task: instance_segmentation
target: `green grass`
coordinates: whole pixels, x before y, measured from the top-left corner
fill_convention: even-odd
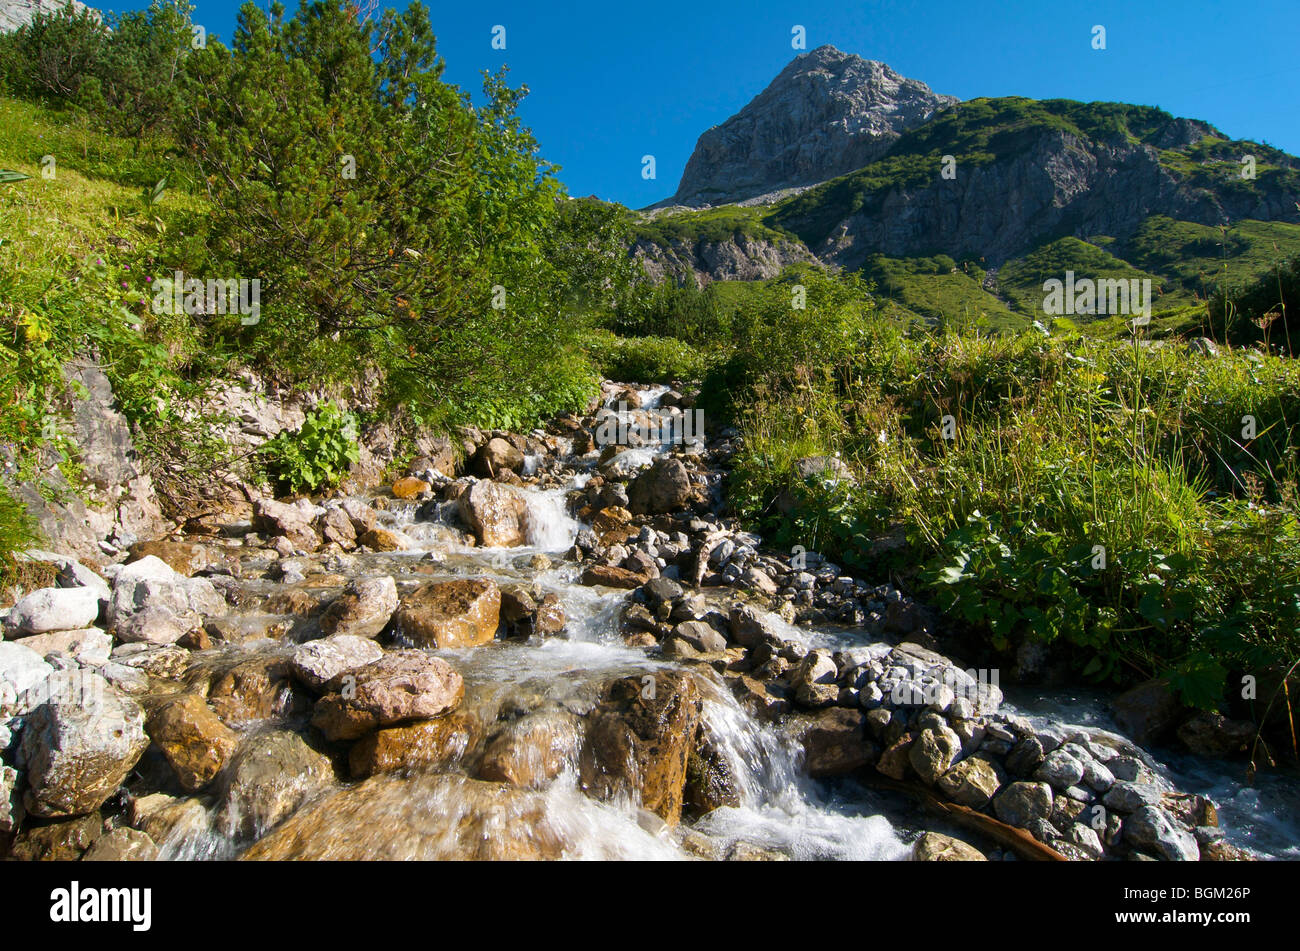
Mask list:
[[[741,414],[745,445],[729,490],[737,510],[781,546],[800,544],[870,573],[891,573],[964,626],[996,660],[1027,641],[1052,645],[1084,677],[1121,685],[1159,673],[1172,676],[1188,701],[1210,707],[1223,699],[1229,672],[1275,669],[1300,657],[1300,530],[1296,518],[1300,401],[1300,363],[1236,350],[1211,358],[1173,347],[1152,350],[1075,333],[986,335],[976,332],[903,333],[892,323],[869,324],[857,353],[806,369],[798,386],[756,389]],[[793,473],[798,457],[837,452],[857,473],[856,487],[800,482]],[[886,556],[872,555],[872,540],[902,529],[909,545]],[[943,438],[945,417],[954,423],[953,438]],[[774,503],[794,496],[793,512]],[[1253,436],[1242,430],[1244,417],[1253,419]]]
[[[664,212],[653,218],[644,217],[633,224],[633,235],[635,239],[650,241],[660,245],[667,246],[679,241],[692,244],[700,241],[718,243],[730,241],[742,237],[777,243],[786,243],[793,240],[791,235],[764,222],[765,208],[729,205],[700,211]]]
[[[971,261],[959,265],[948,257],[898,259],[875,255],[864,265],[863,273],[875,283],[879,298],[901,305],[906,312],[924,316],[931,322],[946,321],[995,329],[1021,328],[1025,321],[1009,309],[1005,303],[982,287],[986,271]]]

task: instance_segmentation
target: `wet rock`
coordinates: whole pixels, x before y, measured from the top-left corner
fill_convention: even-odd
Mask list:
[[[191,577],[209,566],[208,550],[204,547],[193,543],[167,540],[156,540],[136,543],[130,547],[128,563],[150,556],[157,557],[179,574],[185,577]]]
[[[322,691],[337,686],[337,681],[344,675],[379,660],[385,652],[370,638],[338,633],[330,637],[309,642],[298,647],[294,652],[289,662],[290,672],[302,683],[318,691]]]
[[[744,708],[755,716],[770,720],[774,719],[790,710],[790,700],[780,688],[773,684],[768,684],[744,674],[731,681],[733,693]]]
[[[255,532],[267,536],[285,537],[294,547],[308,552],[315,551],[322,543],[313,525],[316,518],[324,514],[323,510],[311,504],[308,500],[301,499],[291,504],[270,500],[259,500],[254,503],[252,526]]]
[[[741,805],[740,783],[734,774],[731,765],[705,722],[697,734],[697,742],[688,757],[683,806],[684,813],[693,818],[697,818],[722,807],[737,807]]]
[[[71,819],[25,827],[15,839],[10,853],[13,858],[22,861],[76,861],[103,835],[102,821],[98,813]]]
[[[1037,737],[1031,736],[1019,740],[1006,757],[1005,764],[1008,770],[1014,775],[1024,777],[1033,773],[1043,762],[1046,757],[1041,743]]]
[[[1151,805],[1144,805],[1124,820],[1123,833],[1125,840],[1140,848],[1147,849],[1169,861],[1195,861],[1199,859],[1199,847],[1194,835],[1189,831],[1176,825],[1162,809]]]
[[[201,578],[185,578],[155,556],[147,556],[121,568],[114,579],[113,596],[108,609],[108,617],[112,632],[119,641],[158,644],[172,644],[193,629],[202,627],[205,616],[220,616],[226,613],[227,603],[208,580]]]
[[[331,740],[354,739],[379,727],[392,725],[411,720],[435,718],[456,708],[463,697],[464,686],[461,676],[445,661],[420,651],[402,651],[392,653],[345,676],[340,691],[329,694],[317,702],[312,721]]]
[[[166,794],[158,793],[140,797],[132,801],[128,815],[132,827],[141,831],[161,847],[173,843],[180,844],[203,834],[209,829],[208,812],[199,798],[178,798]]]
[[[594,565],[585,569],[580,580],[583,585],[592,586],[603,586],[628,590],[640,587],[648,580],[647,576],[633,572],[623,568],[605,565]]]
[[[155,861],[158,857],[158,847],[146,833],[131,828],[117,828],[97,840],[82,857],[83,861],[93,862],[116,861]]]
[[[108,663],[112,647],[112,639],[99,628],[88,628],[83,630],[57,631],[23,638],[21,643],[44,657],[56,652],[65,655],[83,666],[100,667]]]
[[[483,731],[481,721],[473,713],[457,711],[439,718],[379,730],[356,741],[349,751],[349,765],[353,779],[361,779],[381,773],[442,770],[455,765],[479,742]]]
[[[407,500],[414,499],[431,490],[430,484],[422,479],[411,477],[404,477],[394,482],[391,487],[392,494],[398,499]]]
[[[564,711],[543,711],[510,721],[488,740],[477,778],[529,788],[541,788],[556,778],[564,770],[575,766],[582,743],[582,730],[578,718]]]
[[[1174,726],[1182,711],[1182,707],[1167,682],[1160,680],[1151,680],[1132,688],[1112,700],[1112,713],[1117,724],[1140,746],[1146,746],[1158,741]]]
[[[238,736],[208,706],[202,697],[194,693],[185,693],[160,705],[147,718],[145,729],[172,767],[182,788],[195,793],[207,786],[219,773],[238,746]]]
[[[948,799],[961,805],[978,810],[983,808],[997,792],[1003,781],[1002,771],[995,762],[986,757],[977,755],[961,761],[946,772],[938,781],[937,786]]]
[[[481,477],[490,479],[495,477],[502,470],[520,471],[524,463],[524,454],[504,438],[493,438],[484,443],[472,457],[471,465],[474,472]]]
[[[727,640],[711,626],[701,621],[688,621],[678,624],[674,630],[674,636],[684,641],[696,650],[702,653],[711,653],[725,651],[727,647]]]
[[[496,583],[486,578],[427,583],[403,598],[395,616],[395,625],[402,635],[418,647],[459,648],[478,646],[491,642],[495,637],[500,620],[501,592]]]
[[[283,713],[284,695],[288,687],[289,664],[285,658],[277,655],[253,657],[214,675],[210,683],[208,699],[217,716],[229,725],[271,718]]]
[[[352,550],[357,544],[357,530],[353,522],[344,509],[338,506],[328,507],[321,521],[321,533],[325,542],[336,544],[346,551]]]
[[[950,769],[961,752],[961,740],[951,729],[941,726],[923,729],[909,751],[909,762],[917,774],[925,782],[932,785]]]
[[[513,488],[489,481],[477,481],[457,499],[457,508],[461,518],[471,529],[479,545],[487,547],[516,547],[527,543],[526,521],[527,511],[523,497]]]
[[[911,856],[912,861],[987,861],[986,856],[971,845],[949,836],[933,832],[926,832],[913,845]]]
[[[1036,820],[1047,820],[1052,813],[1053,801],[1052,789],[1046,782],[1012,782],[993,798],[994,811],[998,818],[1011,825],[1021,828],[1027,828]]]
[[[676,824],[681,814],[687,762],[700,722],[702,703],[699,689],[690,675],[680,671],[660,670],[648,675],[617,680],[607,686],[601,703],[587,718],[586,742],[581,755],[581,782],[587,793],[603,799],[624,791],[638,794],[641,804],[671,824]]]
[[[507,785],[468,779],[458,775],[439,774],[408,777],[379,776],[327,796],[296,814],[270,835],[253,845],[242,857],[247,860],[326,860],[349,861],[382,860],[523,860],[558,859],[565,855],[570,833],[552,820],[545,795]]]
[[[800,735],[800,741],[804,751],[804,763],[807,774],[815,779],[849,774],[875,762],[878,751],[866,734],[866,718],[860,711],[841,708],[823,710],[812,716]]]
[[[296,733],[278,730],[255,734],[247,738],[235,755],[223,777],[217,826],[231,833],[246,836],[257,835],[273,827],[292,813],[308,798],[328,785],[334,777],[328,758],[310,748]]]
[[[683,508],[691,498],[691,485],[689,473],[680,460],[667,456],[656,459],[650,468],[636,476],[628,486],[629,510],[636,514],[665,514]]]
[[[99,594],[96,590],[84,587],[72,588],[51,587],[36,590],[19,600],[4,619],[5,637],[16,639],[47,632],[85,629],[93,624],[100,612]]]
[[[768,612],[764,612],[747,605],[735,608],[730,613],[728,621],[733,640],[745,647],[753,648],[765,643],[782,643],[780,619]]]
[[[359,543],[377,552],[389,552],[410,550],[415,547],[414,542],[403,533],[376,526],[361,534],[358,538]]]
[[[45,817],[81,816],[97,809],[119,788],[148,745],[142,709],[135,701],[119,695],[101,676],[85,671],[62,671],[50,676],[50,701],[38,707],[26,717],[21,743],[21,754],[29,785],[24,802],[29,814]]]
[[[321,615],[320,626],[325,634],[373,638],[382,632],[400,604],[395,580],[389,576],[378,577],[352,580],[345,588],[343,592]]]
[[[1248,721],[1232,720],[1214,712],[1200,712],[1177,728],[1177,736],[1187,748],[1198,755],[1218,757],[1231,756],[1247,752],[1255,738],[1256,726]]]
[[[906,777],[910,763],[909,751],[916,738],[915,733],[905,732],[890,743],[886,735],[885,746],[876,764],[877,771],[890,778],[901,781]]]

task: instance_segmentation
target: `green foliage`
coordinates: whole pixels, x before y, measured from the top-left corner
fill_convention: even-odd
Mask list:
[[[870,317],[859,328],[859,345],[813,365],[796,378],[770,374],[738,412],[746,446],[737,460],[728,493],[737,511],[785,545],[801,544],[845,564],[894,572],[984,640],[995,656],[1029,642],[1050,644],[1086,678],[1122,683],[1157,674],[1170,676],[1188,702],[1211,706],[1221,698],[1227,671],[1286,667],[1300,652],[1297,619],[1300,564],[1296,502],[1300,495],[1300,369],[1288,359],[1235,352],[1209,358],[1172,345],[1148,349],[1071,333],[989,336],[948,331],[919,332]],[[849,477],[801,478],[799,459],[833,454],[849,467]],[[877,546],[878,538],[905,536],[905,545]],[[1242,431],[1245,416],[1254,419],[1254,436]]]
[[[291,493],[314,492],[337,485],[359,457],[357,422],[354,415],[340,411],[333,403],[326,403],[308,414],[302,426],[294,433],[283,433],[266,443],[259,450],[268,474],[280,489]]]
[[[670,383],[674,381],[697,381],[702,378],[708,366],[707,357],[703,352],[685,341],[671,337],[620,337],[607,332],[595,332],[588,345],[593,360],[604,377],[623,382],[658,383]]]

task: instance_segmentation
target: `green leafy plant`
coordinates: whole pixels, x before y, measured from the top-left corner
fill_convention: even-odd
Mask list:
[[[268,474],[280,489],[290,492],[313,492],[338,484],[346,474],[350,466],[358,460],[357,421],[353,415],[342,411],[332,403],[325,403],[309,414],[300,428],[292,433],[283,433],[266,443],[260,450]]]

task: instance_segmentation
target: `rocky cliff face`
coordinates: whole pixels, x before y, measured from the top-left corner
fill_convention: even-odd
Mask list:
[[[0,33],[15,31],[30,22],[38,12],[49,14],[56,12],[65,6],[68,0],[0,0]],[[79,11],[86,8],[84,4],[73,0],[72,5],[74,9]]]
[[[901,133],[924,122],[957,99],[935,94],[926,84],[901,76],[886,65],[824,46],[794,59],[761,94],[726,122],[703,133],[687,166],[675,197],[664,204],[696,206],[737,202],[784,189],[821,182],[861,167],[881,156]]]
[[[677,240],[667,246],[641,239],[631,249],[652,281],[659,283],[667,279],[682,285],[691,279],[700,287],[715,280],[753,281],[776,277],[790,264],[816,261],[814,255],[799,241],[774,242],[739,234],[727,241]]]

